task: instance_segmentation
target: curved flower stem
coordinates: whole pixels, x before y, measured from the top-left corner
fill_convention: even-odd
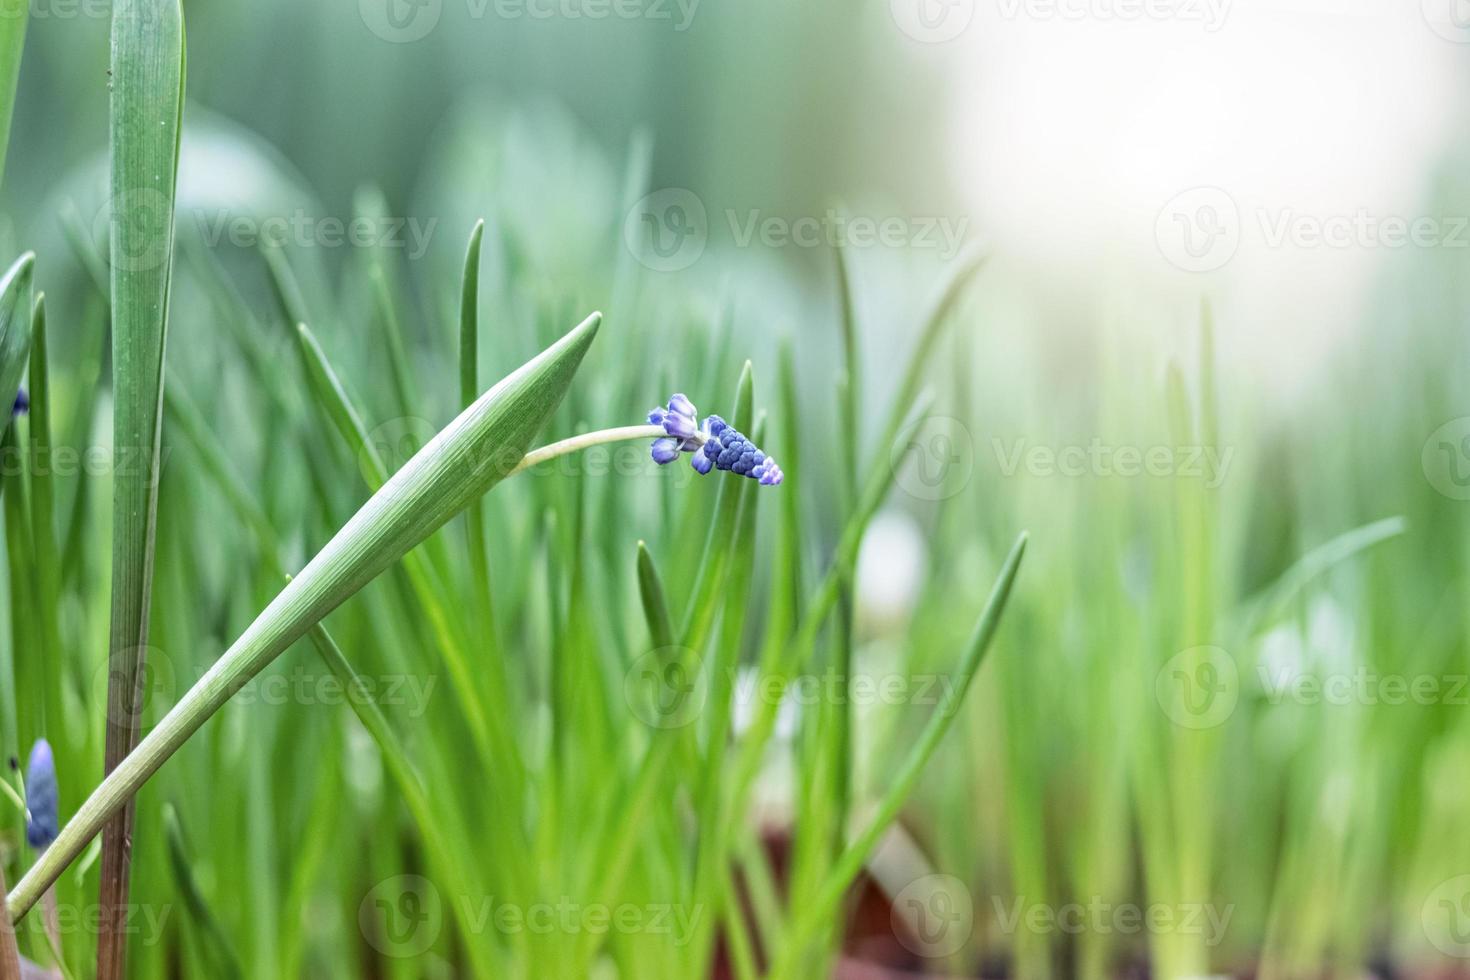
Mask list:
[[[513,475],[550,460],[598,445],[621,441],[661,438],[667,434],[662,426],[647,424],[599,430],[572,437],[529,451],[508,475]]]

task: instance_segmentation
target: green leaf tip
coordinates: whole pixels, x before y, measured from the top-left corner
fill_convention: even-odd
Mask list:
[[[593,313],[559,340],[484,393],[398,470],[291,580],[236,641],[97,788],[9,896],[8,909],[12,922],[25,914],[103,826],[190,736],[245,684],[332,611],[515,468],[536,435],[560,404],[601,324],[601,313]]]
[[[0,403],[3,407],[3,413],[0,417],[0,435],[4,434],[10,424],[13,406],[20,387],[31,345],[33,328],[31,291],[35,256],[33,252],[25,252],[6,272],[0,280]]]

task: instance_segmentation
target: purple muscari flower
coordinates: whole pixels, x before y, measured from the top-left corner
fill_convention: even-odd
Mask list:
[[[52,750],[48,742],[43,737],[33,745],[27,765],[26,778],[27,823],[26,834],[29,845],[37,851],[43,851],[53,843],[59,833],[59,814],[58,787]]]
[[[30,405],[28,393],[24,388],[20,388],[16,395],[12,410],[12,415],[15,416],[25,414],[28,412]]]
[[[698,427],[696,408],[684,394],[674,394],[665,407],[656,408],[647,415],[650,424],[662,427],[667,435],[655,440],[652,449],[653,459],[661,465],[674,461],[683,452],[691,453],[691,466],[702,476],[717,468],[755,479],[765,486],[782,483],[783,474],[779,466],[756,447],[745,437],[717,416],[711,415]]]

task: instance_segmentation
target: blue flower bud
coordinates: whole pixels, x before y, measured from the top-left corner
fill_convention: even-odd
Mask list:
[[[28,413],[30,405],[28,393],[24,388],[20,388],[17,393],[12,410],[12,415],[16,416]]]
[[[670,411],[664,417],[661,424],[668,434],[680,440],[688,440],[693,438],[697,431],[696,420],[692,417]]]
[[[668,411],[683,416],[693,421],[697,415],[697,410],[691,401],[683,393],[676,393],[668,400]]]
[[[44,737],[34,744],[29,757],[26,774],[27,806],[27,819],[26,834],[29,845],[37,851],[45,850],[56,838],[59,832],[59,794],[52,749]]]
[[[706,475],[710,472],[714,465],[713,459],[706,454],[706,448],[702,446],[691,454],[691,466],[701,475]]]
[[[656,439],[652,446],[652,458],[661,466],[672,462],[680,456],[680,443],[678,439],[666,437]]]

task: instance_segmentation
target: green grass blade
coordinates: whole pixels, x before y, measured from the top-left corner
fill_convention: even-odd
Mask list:
[[[28,0],[0,0],[0,169],[3,169],[15,104],[30,5]]]
[[[516,791],[522,767],[510,727],[502,713],[488,711],[481,693],[481,681],[492,686],[490,701],[503,704],[507,684],[500,664],[487,664],[478,670],[472,665],[467,646],[446,603],[447,590],[441,585],[433,565],[419,552],[405,557],[405,571],[455,682],[455,693],[464,707],[482,764],[499,774],[498,788],[510,794],[510,811],[518,812],[519,795]],[[355,454],[371,490],[376,491],[388,480],[385,463],[341,381],[308,326],[297,325],[308,381],[316,400]],[[471,509],[480,502],[471,500]]]
[[[469,405],[478,395],[480,269],[484,227],[484,220],[479,220],[472,231],[465,257],[461,293],[459,363],[461,404]],[[495,620],[486,550],[488,544],[483,507],[473,503],[465,512],[465,528],[475,603],[481,615],[481,629],[484,636],[493,641],[496,634]]]
[[[407,343],[404,337],[402,323],[398,315],[391,280],[387,270],[382,264],[374,264],[370,274],[374,297],[387,341],[391,373],[399,413],[411,413],[421,402],[413,380],[413,375]]]
[[[843,852],[815,899],[801,909],[784,954],[787,965],[804,955],[803,942],[817,932],[837,909],[848,889],[876,848],[883,834],[893,822],[915,787],[926,764],[944,738],[964,702],[965,695],[981,665],[1002,617],[1025,551],[1027,536],[1023,532],[1010,551],[980,617],[959,668],[954,693],[930,719],[908,755],[897,769],[867,826]],[[790,975],[785,971],[776,969],[772,976]]]
[[[1282,613],[1286,607],[1311,581],[1340,563],[1382,542],[1404,534],[1409,527],[1404,517],[1396,516],[1379,520],[1347,531],[1314,548],[1295,562],[1274,581],[1243,603],[1239,629],[1241,638],[1250,639],[1259,628],[1269,623]]]
[[[179,0],[121,0],[114,6],[111,64],[111,238],[113,325],[114,452],[140,462],[119,468],[114,475],[112,576],[105,772],[113,772],[138,743],[140,712],[138,679],[148,641],[154,555],[165,344],[171,281],[175,195],[185,74],[183,14]],[[132,808],[129,798],[103,835],[98,953],[98,980],[118,980],[126,974],[126,911],[132,850]]]
[[[697,651],[702,649],[712,627],[720,602],[720,594],[730,557],[728,543],[735,528],[741,496],[741,481],[722,481],[715,517],[709,528],[684,624],[681,642],[686,648]],[[754,421],[753,402],[753,372],[751,363],[746,360],[737,387],[733,423],[738,431],[750,432]]]
[[[637,574],[641,601],[654,650],[666,650],[675,644],[673,627],[662,582],[645,542],[639,540],[637,547]]]
[[[165,391],[165,405],[168,419],[175,425],[198,456],[203,469],[244,523],[255,531],[260,540],[263,558],[268,564],[279,562],[280,542],[273,525],[259,505],[246,491],[232,471],[228,457],[208,428],[207,424],[190,398],[177,386]]]
[[[852,712],[850,689],[853,658],[853,617],[852,576],[844,572],[840,586],[833,651],[829,671],[835,690],[843,691],[839,704],[831,706],[835,716],[827,749],[830,759],[832,809],[831,816],[832,847],[838,852],[843,844],[851,793],[850,776],[853,767],[851,730]],[[860,435],[861,384],[855,306],[850,280],[845,247],[839,244],[835,251],[839,299],[839,323],[841,328],[844,359],[844,374],[839,384],[840,446],[844,457],[842,499],[844,508],[849,511],[855,505],[859,489],[858,466]]]
[[[357,696],[346,698],[361,723],[377,745],[388,773],[402,795],[404,804],[422,836],[435,872],[450,889],[452,909],[465,936],[467,950],[479,976],[487,978],[505,976],[504,966],[490,958],[499,948],[478,933],[470,912],[470,899],[473,894],[464,875],[465,855],[471,851],[453,816],[434,806],[421,778],[411,763],[407,753],[376,701],[370,695],[370,688],[356,672],[326,628],[319,624],[310,631],[310,640],[321,658],[346,691],[357,692]]]
[[[659,729],[625,798],[621,801],[585,878],[590,885],[584,893],[601,898],[618,894],[627,876],[648,812],[669,765],[682,747],[689,751],[692,733],[676,729]],[[739,514],[740,493],[745,480],[727,479],[721,485],[715,519],[711,522],[679,644],[686,672],[698,671],[700,665],[693,660],[702,649],[719,606],[729,548]],[[737,386],[736,407],[731,417],[736,430],[750,432],[753,419],[753,373],[751,363],[746,361]],[[590,959],[602,938],[593,936],[583,944],[580,953],[584,962]]]
[[[0,432],[6,431],[11,424],[11,411],[23,377],[32,342],[32,287],[34,254],[26,253],[12,265],[0,281],[0,406],[4,406],[0,418]]]
[[[375,493],[268,606],[204,676],[178,702],[126,760],[89,796],[49,849],[18,884],[9,901],[10,917],[17,920],[78,855],[106,821],[123,808],[148,778],[244,684],[330,612],[509,473],[563,398],[601,322],[595,313],[559,341],[497,384],[439,433]]]
[[[283,248],[263,245],[261,252],[267,267],[268,276],[277,305],[288,325],[308,322],[310,319],[301,287],[286,259]]]
[[[786,644],[770,644],[765,648],[760,668],[763,680],[767,677],[776,684],[771,696],[760,698],[755,717],[744,736],[737,760],[734,788],[737,800],[749,789],[759,770],[767,743],[774,729],[781,697],[795,673],[803,668],[811,655],[828,617],[839,604],[844,583],[852,576],[866,527],[881,505],[890,482],[889,470],[879,467],[867,483],[857,508],[847,519],[832,563],[816,590],[791,641]],[[928,413],[928,402],[922,400],[915,417],[922,418]],[[901,425],[890,427],[897,433]]]
[[[55,495],[51,430],[51,410],[45,304],[43,296],[37,295],[32,318],[33,342],[30,359],[30,406],[28,427],[31,459],[36,462],[30,473],[31,496],[32,544],[36,575],[37,614],[41,644],[38,655],[42,665],[40,675],[45,678],[46,730],[56,736],[64,724],[65,653],[60,638],[59,614],[61,593],[59,555],[55,522]]]
[[[348,395],[342,382],[310,328],[303,322],[296,325],[303,365],[309,386],[317,402],[337,430],[347,442],[373,492],[378,490],[388,478],[387,467],[375,443],[370,437],[362,416]]]
[[[223,929],[194,877],[177,812],[172,805],[164,805],[163,820],[169,860],[175,883],[196,933],[212,955],[211,969],[217,971],[213,975],[233,980],[243,976],[239,961]]]
[[[855,496],[858,482],[858,466],[861,393],[855,308],[851,287],[845,247],[840,245],[834,249],[839,305],[839,324],[841,335],[844,368],[839,390],[840,433],[843,468],[844,492]],[[849,507],[853,501],[850,496],[846,502]]]

